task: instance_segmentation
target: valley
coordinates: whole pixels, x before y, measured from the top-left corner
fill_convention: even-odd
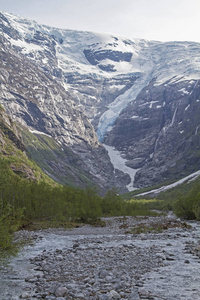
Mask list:
[[[74,299],[108,300],[115,299],[146,300],[199,299],[200,215],[200,42],[159,42],[100,33],[55,28],[7,13],[0,12],[0,300],[37,299],[55,300]]]
[[[49,145],[49,151],[43,151],[42,160],[40,155],[41,150],[28,142],[30,153],[48,175],[58,182],[68,184],[72,175],[74,184],[81,187],[96,186],[104,193],[112,187],[117,187],[121,193],[140,188],[148,187],[168,181],[177,181],[199,170],[199,149],[200,77],[199,43],[189,42],[162,42],[125,38],[112,35],[61,29],[39,24],[33,21],[9,14],[1,13],[0,18],[2,66],[0,72],[1,80],[0,103],[14,120],[36,135],[36,141],[44,133],[66,153],[71,153],[63,160],[62,150],[57,152]],[[104,145],[111,147],[119,152],[121,157],[126,160],[125,164],[128,169],[113,166],[112,151],[106,151]],[[50,162],[48,156],[51,151],[57,158]]]

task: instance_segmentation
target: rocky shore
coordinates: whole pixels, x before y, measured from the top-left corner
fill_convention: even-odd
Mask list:
[[[102,227],[83,226],[72,230],[53,229],[45,230],[32,234],[38,245],[43,244],[37,252],[37,255],[29,254],[27,266],[29,270],[24,278],[17,274],[21,279],[18,289],[20,293],[17,297],[9,288],[6,295],[0,295],[2,300],[29,299],[63,300],[80,299],[104,300],[115,299],[128,299],[137,300],[142,299],[167,300],[200,299],[199,274],[200,253],[199,234],[198,229],[176,219],[173,215],[154,217],[120,217],[104,219],[106,226]],[[17,235],[25,234],[24,231]],[[6,272],[4,268],[4,280]]]

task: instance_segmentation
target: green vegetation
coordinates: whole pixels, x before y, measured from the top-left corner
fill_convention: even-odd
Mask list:
[[[174,211],[176,214],[178,216],[185,219],[195,219],[200,220],[200,185],[198,182],[192,189],[192,190],[184,195],[178,195],[177,199],[174,204]]]
[[[89,223],[95,225],[104,225],[99,219],[103,216],[137,216],[156,215],[155,210],[168,210],[173,209],[177,216],[188,219],[200,219],[200,184],[193,183],[193,188],[184,195],[180,193],[164,200],[158,199],[135,199],[125,200],[118,194],[116,189],[109,190],[104,197],[99,196],[96,190],[91,188],[85,189],[81,189],[73,187],[60,185],[54,182],[41,172],[41,170],[32,162],[22,156],[8,156],[0,158],[0,255],[3,251],[12,249],[12,235],[14,231],[23,228],[28,228],[34,230],[51,227],[65,227],[76,226],[80,223]],[[28,179],[19,172],[9,167],[13,165],[20,167],[26,162],[26,166],[30,166],[35,178]],[[139,228],[134,228],[132,233],[158,232],[164,230],[160,226],[149,228],[143,226]]]
[[[24,146],[16,129],[11,122],[5,123],[6,116],[0,116],[0,220],[0,256],[6,251],[13,251],[12,235],[17,230],[24,228],[35,230],[43,228],[54,227],[63,227],[78,226],[79,223],[88,223],[103,226],[100,216],[143,215],[150,213],[146,204],[139,203],[134,201],[126,201],[121,198],[114,189],[110,191],[102,198],[93,187],[92,183],[83,172],[79,171],[76,164],[76,158],[72,152],[67,148],[63,149],[51,137],[38,135],[33,134],[24,130],[23,135],[26,146],[29,150],[30,158],[25,155]],[[60,157],[69,161],[69,169],[67,181],[65,182],[68,186],[56,183],[41,171],[34,161],[35,161],[44,169],[48,172],[52,171],[60,161]],[[82,189],[72,186],[74,183],[73,173],[75,169],[79,174],[80,181],[84,182],[88,179],[88,189]],[[46,159],[54,165],[45,164]]]
[[[0,251],[9,250],[12,246],[12,233],[21,228],[27,228],[36,229],[50,227],[68,227],[78,223],[87,223],[104,225],[99,221],[101,216],[136,215],[140,214],[143,215],[150,214],[146,203],[135,201],[125,201],[117,194],[115,189],[108,191],[105,197],[100,197],[95,189],[81,189],[54,184],[42,178],[38,181],[34,180],[28,180],[14,173],[9,167],[10,160],[5,158],[0,160],[0,170],[1,168],[0,178]]]
[[[200,178],[196,178],[196,180],[186,182],[171,189],[161,193],[157,196],[157,199],[162,199],[163,201],[163,205],[166,209],[171,210],[173,210],[176,215],[184,219],[195,219],[200,220]]]
[[[30,160],[23,151],[23,146],[12,127],[8,127],[3,121],[0,125],[0,235],[0,258],[5,251],[13,251],[12,234],[17,230],[24,228],[35,230],[43,228],[54,227],[62,227],[79,226],[80,223],[89,223],[93,225],[104,225],[100,218],[103,216],[139,216],[156,215],[155,210],[169,210],[173,209],[177,216],[188,219],[196,219],[200,220],[200,179],[178,187],[161,194],[157,199],[133,199],[133,193],[119,196],[116,189],[109,190],[104,197],[100,196],[95,188],[91,188],[92,182],[80,171],[79,176],[84,183],[87,179],[89,188],[83,189],[72,186],[74,170],[78,171],[76,164],[76,159],[68,148],[62,149],[54,140],[47,136],[34,135],[30,133],[25,133],[24,136],[25,143],[29,150],[30,156],[48,172],[53,170],[53,167],[50,171],[50,165],[44,163],[46,159],[55,164],[61,163],[58,157],[62,156],[64,160],[67,156],[69,160],[69,167],[74,164],[74,169],[70,169],[66,178],[68,186],[56,183],[43,173],[34,161]],[[165,229],[159,226],[134,228],[133,232],[138,233],[151,231],[156,232]]]
[[[147,203],[148,209],[168,211],[172,210],[179,217],[190,220],[193,219],[200,220],[200,178],[196,178],[195,180],[189,180],[182,184],[158,194],[155,199],[151,199],[149,195],[144,196],[148,198]],[[131,192],[123,195],[123,199],[131,199],[134,193],[136,199],[136,195],[141,193],[145,190],[136,190],[138,191]],[[138,197],[137,196],[138,201],[145,201]],[[148,188],[149,191],[155,189],[155,187],[151,188]]]

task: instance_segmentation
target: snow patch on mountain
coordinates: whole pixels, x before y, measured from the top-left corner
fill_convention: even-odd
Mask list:
[[[134,188],[133,184],[136,172],[140,169],[133,169],[127,166],[126,165],[127,160],[122,157],[120,151],[116,150],[114,147],[103,144],[103,145],[108,152],[112,165],[113,163],[114,168],[120,170],[124,173],[129,175],[131,179],[131,182],[126,186],[130,192],[131,191],[132,191],[136,189],[137,188]]]
[[[160,188],[149,191],[144,193],[138,194],[135,196],[143,196],[154,193],[154,194],[158,194],[162,192],[164,192],[177,186],[185,182],[189,182],[188,183],[196,179],[200,176],[200,170],[198,171],[197,171],[185,177],[180,180],[177,181],[172,184],[165,186],[160,187]]]
[[[28,43],[23,40],[15,40],[11,38],[9,40],[13,46],[19,47],[22,48],[22,53],[25,54],[29,53],[33,51],[43,51],[43,48],[40,46],[32,43]]]
[[[44,135],[52,138],[52,136],[43,132],[36,130],[29,130],[30,132],[38,135]]]

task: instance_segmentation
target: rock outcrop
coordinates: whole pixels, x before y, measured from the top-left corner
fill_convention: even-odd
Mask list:
[[[127,159],[127,165],[135,169],[141,169],[136,173],[135,182],[136,187],[150,186],[165,181],[175,180],[185,176],[198,170],[200,166],[199,148],[200,149],[199,133],[200,95],[200,82],[196,80],[191,81],[173,82],[155,87],[153,82],[148,85],[138,96],[136,100],[129,105],[120,115],[112,131],[108,133],[105,142],[113,146],[124,154]]]

